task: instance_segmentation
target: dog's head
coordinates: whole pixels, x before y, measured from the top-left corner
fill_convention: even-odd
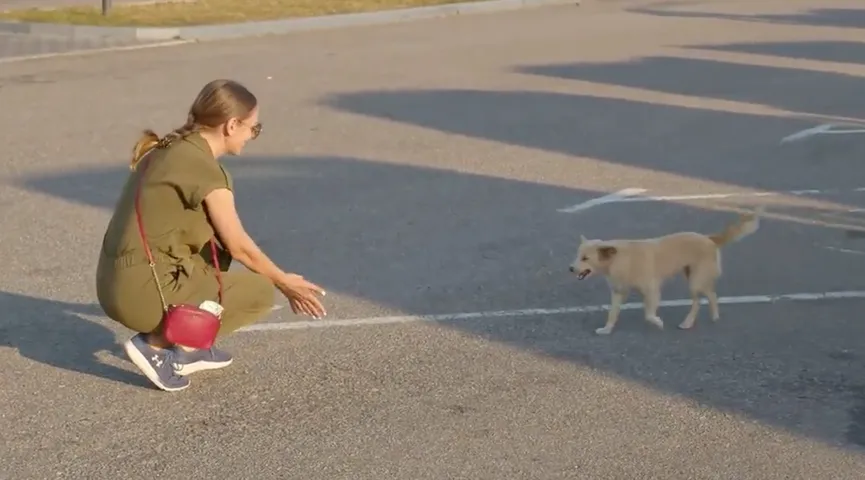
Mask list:
[[[569,268],[570,272],[576,274],[579,280],[587,278],[596,272],[607,273],[611,262],[618,252],[616,247],[600,240],[589,240],[581,235],[581,241],[579,245],[576,258]]]

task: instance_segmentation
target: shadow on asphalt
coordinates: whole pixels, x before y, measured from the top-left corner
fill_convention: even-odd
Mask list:
[[[23,357],[62,369],[128,384],[150,387],[144,377],[130,370],[126,370],[103,363],[95,355],[106,350],[115,356],[125,358],[115,339],[114,333],[105,327],[85,319],[78,315],[104,315],[98,305],[81,305],[38,298],[7,292],[0,292],[0,308],[3,312],[3,320],[0,326],[0,347],[12,347]]]
[[[689,49],[700,50],[708,50],[773,56],[786,58],[865,65],[865,43],[849,41],[788,41],[781,42],[739,43],[716,45],[708,45],[690,46]]]
[[[608,302],[608,294],[602,281],[578,284],[565,272],[581,232],[592,238],[645,237],[668,233],[670,226],[659,219],[674,218],[698,231],[713,231],[731,219],[731,214],[671,203],[647,202],[630,206],[624,222],[605,206],[582,215],[562,216],[556,209],[598,196],[597,192],[355,158],[285,157],[229,159],[226,163],[234,175],[240,213],[255,238],[281,266],[302,273],[334,291],[413,314],[557,307]],[[855,188],[864,180],[849,172],[859,166],[863,146],[848,138],[806,147],[779,147],[778,139],[815,124],[801,119],[754,115],[564,93],[452,89],[368,91],[333,96],[323,102],[339,110],[512,145],[596,159],[641,169],[757,189]],[[863,357],[859,354],[865,323],[830,304],[808,303],[791,309],[798,319],[780,318],[775,306],[755,307],[747,324],[736,318],[741,307],[723,306],[721,323],[708,323],[705,308],[694,332],[656,332],[639,319],[639,313],[624,312],[614,341],[591,333],[604,321],[601,314],[451,323],[450,328],[603,371],[811,437],[833,438],[826,425],[808,425],[802,416],[832,401],[859,405],[850,412],[849,443],[865,443],[865,417],[862,413]],[[863,79],[832,74],[658,57],[625,64],[594,64],[524,67],[521,71],[709,97],[760,103],[812,113],[837,115],[861,113]],[[811,278],[827,279],[826,289],[855,289],[849,278],[837,274],[850,268],[852,258],[814,250],[813,240],[863,241],[850,232],[855,215],[836,229],[806,222],[767,221],[753,240],[729,246],[719,293],[729,295],[809,290]],[[114,168],[57,172],[20,180],[25,188],[109,210],[127,174],[123,160]],[[854,104],[834,104],[807,92],[807,82],[826,84],[836,98],[850,98]],[[60,314],[51,301],[19,305],[22,311]],[[684,313],[673,309],[661,313],[672,328]],[[68,338],[87,338],[87,326],[62,337],[70,349]],[[681,283],[664,292],[664,299],[681,298]],[[807,215],[832,214],[831,210],[812,209]],[[823,319],[815,336],[813,319]],[[542,160],[526,157],[527,166]]]
[[[529,66],[518,68],[518,72],[552,77],[651,90],[666,93],[766,105],[780,109],[816,115],[839,116],[854,118],[865,118],[865,96],[861,95],[865,80],[858,76],[785,67],[742,64],[721,61],[668,56],[655,56],[615,63],[577,63]],[[840,104],[829,103],[823,92],[831,92],[831,96],[847,98],[847,102]]]
[[[860,29],[865,27],[865,9],[845,8],[821,8],[805,10],[799,13],[779,14],[757,14],[753,15],[720,13],[690,10],[672,10],[654,7],[636,7],[627,10],[633,13],[640,13],[654,16],[678,18],[700,18],[730,20],[746,22],[823,27],[850,28]]]

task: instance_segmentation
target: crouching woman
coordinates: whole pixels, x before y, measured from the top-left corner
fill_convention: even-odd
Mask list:
[[[170,343],[163,332],[163,305],[198,305],[221,298],[221,321],[217,339],[264,317],[274,306],[274,286],[286,296],[294,312],[320,319],[326,313],[318,297],[325,294],[321,288],[298,275],[284,272],[268,258],[245,231],[236,211],[231,176],[219,161],[222,155],[238,155],[249,140],[257,138],[261,131],[257,98],[248,90],[232,80],[216,80],[205,85],[192,104],[185,124],[161,138],[151,131],[146,131],[133,150],[132,171],[119,198],[103,239],[97,270],[96,290],[99,302],[108,317],[138,333],[125,342],[124,348],[130,359],[155,386],[166,391],[180,391],[191,385],[187,375],[198,371],[228,366],[233,361],[230,354],[218,348],[198,349]],[[228,271],[228,263],[233,259],[246,266],[249,271]],[[218,246],[211,256],[211,245]]]

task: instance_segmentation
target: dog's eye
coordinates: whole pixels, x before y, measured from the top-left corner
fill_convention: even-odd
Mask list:
[[[588,261],[588,257],[586,256],[582,256],[581,261]]]

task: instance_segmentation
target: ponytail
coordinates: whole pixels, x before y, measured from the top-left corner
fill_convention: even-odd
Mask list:
[[[194,115],[190,113],[186,122],[183,126],[172,131],[161,138],[152,130],[145,130],[133,149],[133,154],[129,169],[134,170],[139,161],[149,152],[155,148],[166,148],[175,141],[182,139],[191,134],[200,131],[200,126],[195,121]]]
[[[175,141],[182,139],[191,134],[200,131],[200,126],[195,121],[194,115],[191,112],[188,116],[187,121],[183,126],[174,130],[163,137],[159,141],[158,148],[165,148]]]
[[[140,160],[160,142],[158,135],[152,130],[149,129],[144,131],[139,139],[133,148],[133,153],[129,169],[134,170]]]

